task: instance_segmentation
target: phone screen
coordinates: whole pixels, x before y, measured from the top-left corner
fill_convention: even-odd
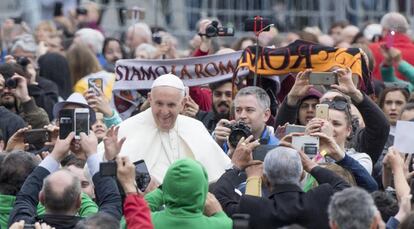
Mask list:
[[[144,160],[140,160],[136,162],[134,162],[136,175],[136,179],[137,187],[143,192],[145,191],[149,184],[151,180],[151,177],[148,170]]]
[[[64,139],[72,132],[74,127],[73,124],[73,109],[64,109],[59,112],[59,137],[60,139]]]
[[[75,113],[76,117],[76,122],[75,120],[76,125],[75,130],[75,135],[78,136],[79,136],[81,132],[84,132],[85,134],[89,134],[89,113]]]
[[[90,78],[92,79],[88,79],[88,88],[92,88],[94,92],[98,95],[100,94],[100,90],[102,93],[103,89],[103,80],[100,78]]]

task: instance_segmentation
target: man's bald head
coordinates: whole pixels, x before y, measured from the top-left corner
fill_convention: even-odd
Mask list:
[[[65,170],[60,170],[51,174],[44,179],[42,190],[41,190],[39,199],[45,207],[48,214],[52,213],[55,214],[75,214],[77,210],[80,206],[81,192],[81,187],[80,180],[69,171]]]

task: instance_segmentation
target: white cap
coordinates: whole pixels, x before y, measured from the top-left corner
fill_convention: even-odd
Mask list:
[[[165,74],[158,77],[153,83],[151,89],[156,87],[165,86],[172,87],[184,92],[185,88],[185,87],[181,79],[180,79],[176,76],[170,73],[169,74]]]

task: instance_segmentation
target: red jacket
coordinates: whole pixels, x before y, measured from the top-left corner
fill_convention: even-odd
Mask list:
[[[199,106],[200,110],[207,111],[207,112],[211,110],[212,102],[212,93],[210,89],[209,88],[205,88],[198,86],[194,86],[189,88],[189,92],[190,96]],[[204,52],[199,49],[198,49],[193,53],[193,57],[204,56],[208,55],[208,52]]]
[[[412,65],[414,65],[414,45],[411,41],[411,40],[407,35],[399,33],[394,34],[393,48],[394,47],[398,49],[402,52],[402,58],[406,61]],[[370,45],[369,47],[371,50],[373,54],[375,60],[375,64],[373,73],[373,77],[377,79],[382,81],[381,73],[380,70],[380,66],[384,58],[383,57],[381,53],[380,46],[381,45],[386,43],[382,40],[381,42],[377,42]],[[397,77],[401,79],[406,80],[406,78],[398,72],[396,72]]]
[[[151,221],[151,213],[149,208],[146,202],[142,196],[137,194],[128,194],[124,202],[124,209],[123,209],[128,229],[152,229],[154,228]]]

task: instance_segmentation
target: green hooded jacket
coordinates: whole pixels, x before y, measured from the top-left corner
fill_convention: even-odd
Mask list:
[[[15,201],[16,197],[14,196],[8,195],[4,195],[0,194],[0,228],[7,228],[9,216],[11,211],[12,211]],[[79,210],[78,211],[79,216],[83,217],[87,217],[93,215],[98,212],[98,207],[94,202],[87,194],[83,193],[81,195],[81,206]],[[37,206],[37,215],[43,215],[45,214],[45,210],[44,206],[39,203]]]
[[[191,159],[183,159],[175,162],[168,169],[162,185],[162,191],[158,189],[146,196],[146,200],[148,201],[152,211],[159,208],[161,203],[165,205],[165,209],[161,211],[153,212],[152,217],[154,228],[159,229],[175,228],[186,229],[209,229],[213,228],[222,229],[232,229],[232,220],[222,211],[210,217],[203,215],[203,212],[208,191],[208,176],[201,164]]]

